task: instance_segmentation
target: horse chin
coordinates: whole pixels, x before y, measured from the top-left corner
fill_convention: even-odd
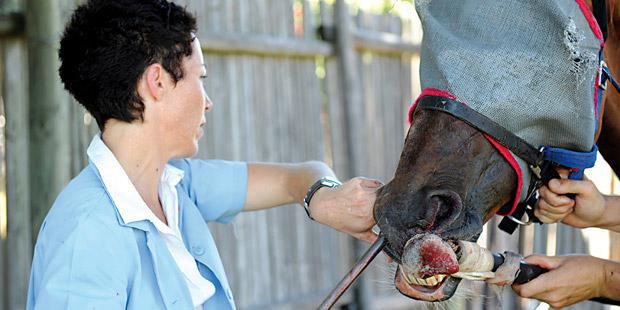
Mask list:
[[[422,279],[409,278],[402,272],[403,267],[399,265],[395,277],[395,286],[401,294],[413,299],[429,302],[438,302],[446,300],[453,296],[461,279],[452,277],[448,275],[436,275]]]

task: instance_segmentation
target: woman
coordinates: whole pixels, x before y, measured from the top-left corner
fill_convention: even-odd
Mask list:
[[[214,107],[204,90],[202,82],[206,69],[198,40],[195,36],[196,20],[182,8],[164,0],[91,0],[76,9],[64,32],[59,52],[61,63],[59,72],[65,87],[95,118],[101,130],[88,147],[89,164],[60,194],[45,219],[36,244],[29,289],[28,309],[234,309],[235,305],[220,258],[206,223],[210,221],[229,223],[239,211],[257,210],[296,202],[305,204],[309,216],[317,221],[366,241],[374,241],[372,211],[378,181],[356,178],[342,184],[333,180],[334,173],[324,163],[278,164],[192,160],[187,158],[196,155],[199,140],[203,134],[204,114]]]

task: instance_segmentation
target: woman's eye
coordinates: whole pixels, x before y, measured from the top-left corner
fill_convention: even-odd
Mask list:
[[[205,75],[201,75],[200,78],[204,80],[205,79],[209,76]]]

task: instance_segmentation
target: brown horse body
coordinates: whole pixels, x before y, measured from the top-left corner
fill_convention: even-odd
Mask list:
[[[601,120],[602,124],[598,142],[600,152],[612,168],[616,175],[620,175],[620,144],[617,142],[620,141],[620,93],[611,86],[605,94],[604,108]],[[620,32],[617,30],[620,29],[620,4],[615,0],[608,0],[608,38],[605,47],[605,59],[612,73],[616,78],[620,73]]]
[[[375,209],[375,217],[388,243],[387,251],[400,264],[394,280],[400,292],[412,298],[428,301],[440,301],[451,297],[461,280],[449,276],[458,265],[453,257],[454,240],[475,241],[482,231],[482,226],[505,204],[513,199],[517,182],[515,171],[482,133],[464,122],[446,113],[428,110],[417,111],[407,135],[403,151],[393,180],[379,191]],[[604,114],[598,144],[601,152],[616,173],[620,172],[620,123],[620,94],[611,86],[606,95]],[[610,66],[612,73],[620,74],[620,34],[616,30],[620,24],[616,2],[608,0],[608,38],[605,49],[606,61]],[[439,237],[437,242],[431,235]]]

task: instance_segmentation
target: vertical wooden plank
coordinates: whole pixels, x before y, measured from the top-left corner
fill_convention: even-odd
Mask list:
[[[10,211],[8,210],[7,175],[8,173],[5,168],[1,179],[0,180],[2,186],[1,190],[5,193],[5,197],[4,208],[0,208],[0,294],[0,306],[4,308],[8,307],[7,293],[5,289],[5,283],[9,283],[9,273],[8,275],[9,265],[7,259],[10,253],[8,245],[8,218]],[[4,73],[0,77],[0,84],[2,87],[0,90],[0,101],[2,112],[2,116],[6,118],[6,99],[5,76],[6,71],[4,65],[6,61],[5,52],[5,42],[0,41],[0,71]],[[6,148],[9,141],[6,135],[6,130],[8,126],[1,128],[3,152],[2,153],[2,162],[5,167],[8,165],[8,161]],[[30,224],[28,220],[25,226],[30,233]],[[31,238],[26,240],[30,243]]]
[[[303,75],[299,64],[304,61],[299,58],[288,58],[286,74],[288,77],[285,103],[288,111],[287,123],[289,139],[288,144],[283,147],[290,153],[285,161],[294,162],[301,162],[309,159],[310,149],[314,149],[314,143],[318,140],[310,141],[303,138],[311,135],[311,131],[301,129],[305,127],[312,128],[317,128],[319,118],[306,113],[304,101],[299,95],[302,91],[298,83]],[[314,260],[314,252],[307,248],[307,239],[312,231],[309,221],[303,217],[299,204],[293,204],[287,207],[288,214],[284,220],[288,223],[291,238],[290,242],[297,244],[292,253],[290,270],[293,273],[289,280],[289,289],[288,296],[306,294],[312,291],[312,286],[309,282],[309,266]],[[296,0],[283,1],[283,26],[285,30],[285,36],[291,38],[295,37],[295,17],[294,4]],[[300,121],[300,115],[310,116]]]
[[[227,66],[228,76],[226,83],[226,101],[224,102],[230,122],[227,127],[231,135],[227,138],[232,147],[227,157],[236,160],[244,159],[247,146],[244,145],[245,129],[247,125],[243,112],[245,109],[243,101],[245,93],[243,92],[245,79],[244,78],[244,66],[239,56],[230,55],[224,57]],[[248,300],[247,282],[252,281],[255,274],[251,272],[251,263],[246,258],[251,255],[251,248],[248,247],[248,243],[252,240],[249,224],[251,219],[246,216],[239,216],[232,225],[227,225],[221,228],[222,234],[220,239],[224,242],[234,245],[229,248],[227,253],[235,263],[232,272],[235,279],[238,283],[238,288],[237,295],[240,300]],[[229,21],[226,27],[226,32],[231,33],[238,32],[240,28],[239,21],[240,17],[239,15],[240,5],[237,1],[233,1],[231,6],[227,7],[226,17]],[[239,241],[243,241],[240,245]]]
[[[231,132],[232,156],[235,160],[244,159],[247,147],[244,142],[246,123],[243,100],[245,95],[244,90],[245,81],[244,76],[244,65],[242,61],[242,56],[230,55],[224,58],[228,66],[229,76],[226,87],[226,95],[229,100],[225,102],[231,122],[228,127],[236,127]],[[250,256],[252,252],[248,244],[252,239],[249,231],[252,227],[249,216],[239,216],[232,225],[221,227],[223,233],[220,239],[224,242],[233,245],[228,249],[227,253],[235,263],[232,272],[233,277],[238,283],[238,290],[236,294],[240,301],[248,300],[247,282],[253,282],[255,275],[251,270],[251,263],[246,258]],[[245,26],[245,22],[242,17],[245,4],[238,1],[226,1],[225,12],[226,22],[225,33],[242,33]],[[240,239],[245,242],[239,244]]]
[[[311,7],[309,0],[302,0],[303,22],[303,30],[304,38],[309,39],[313,38],[315,35],[315,31],[314,24],[313,15]]]
[[[265,250],[258,247],[259,239],[257,232],[256,214],[244,214],[244,216],[239,218],[232,226],[236,232],[242,231],[244,233],[237,233],[246,242],[237,247],[238,257],[237,261],[240,266],[237,279],[241,281],[240,298],[247,305],[254,304],[259,300],[255,295],[258,291],[263,290],[265,286],[262,282],[266,280],[253,270],[264,270],[258,263],[259,259],[246,259],[253,256],[260,257],[264,257],[266,253]],[[240,123],[243,127],[241,131],[244,151],[243,159],[250,160],[254,160],[256,151],[255,145],[256,141],[254,134],[253,136],[255,126],[254,119],[254,103],[247,99],[253,98],[253,63],[250,56],[237,56],[240,62],[239,73],[241,83],[237,86],[237,90],[231,88],[231,91],[239,91],[241,95],[239,103]],[[238,20],[236,21],[239,33],[253,33],[253,29],[249,26],[253,24],[250,3],[245,2],[238,7]],[[252,288],[257,284],[261,285],[261,289]],[[257,1],[249,1],[253,3]]]
[[[306,151],[306,154],[311,154],[308,159],[314,159],[325,160],[323,139],[322,104],[321,90],[319,87],[319,81],[316,75],[316,68],[315,59],[306,59],[301,65],[301,69],[298,90],[306,90],[305,94],[300,95],[304,101],[302,105],[304,115],[309,115],[311,116],[307,119],[313,121],[299,131],[309,130],[312,134],[307,136],[306,143],[309,147]],[[306,240],[305,252],[304,256],[311,256],[312,260],[311,265],[307,265],[305,271],[308,281],[314,285],[308,289],[315,292],[321,291],[322,287],[321,283],[323,276],[327,271],[317,272],[315,270],[321,270],[321,242],[331,243],[331,239],[340,237],[334,234],[332,238],[325,240],[321,232],[321,226],[308,220],[304,212],[298,212],[299,221],[305,224],[308,232],[304,236]],[[308,33],[308,39],[315,33]]]
[[[369,145],[362,151],[366,153],[370,149],[375,150],[366,154],[363,165],[359,169],[363,172],[365,176],[373,176],[376,158],[381,155],[385,150],[376,148],[375,144],[377,140],[377,130],[382,130],[376,127],[377,120],[381,118],[381,115],[377,115],[374,106],[376,99],[376,89],[373,82],[375,78],[379,79],[376,68],[375,59],[368,51],[358,50],[357,66],[359,71],[362,95],[363,117],[363,127],[354,130],[363,130],[362,134],[367,137]],[[376,296],[376,290],[372,284],[373,279],[377,277],[378,272],[376,263],[369,267],[370,270],[363,275],[357,293],[356,302],[363,302],[365,308],[370,308],[369,302]],[[368,31],[367,20],[371,16],[360,9],[354,19],[358,31]],[[359,257],[360,252],[364,250],[362,245],[356,251],[356,257]],[[363,294],[363,299],[358,298]],[[373,128],[373,130],[365,130],[369,128]]]
[[[290,159],[290,138],[288,125],[289,109],[290,80],[288,75],[289,67],[289,60],[282,58],[272,58],[276,67],[276,76],[273,84],[271,85],[274,89],[277,118],[277,138],[275,149],[275,155],[279,163]],[[291,277],[294,270],[292,267],[295,253],[288,248],[289,243],[293,241],[291,238],[290,223],[285,220],[291,214],[288,205],[272,212],[272,223],[277,223],[273,229],[274,234],[281,237],[276,239],[274,246],[278,255],[279,267],[281,272],[276,289],[277,293],[275,301],[276,303],[284,301],[291,292],[291,283],[295,280]],[[288,32],[286,28],[286,12],[285,7],[287,0],[280,0],[276,1],[272,1],[272,9],[275,14],[272,17],[272,30],[271,34],[278,37],[286,37]]]
[[[363,126],[362,122],[364,115],[363,116],[362,104],[357,55],[354,46],[352,31],[353,31],[353,25],[347,4],[344,0],[336,0],[334,7],[334,20],[336,31],[336,54],[338,58],[339,69],[343,90],[343,100],[345,107],[345,112],[347,128],[347,146],[349,162],[347,173],[348,177],[361,173],[360,164],[365,160],[363,146],[359,141],[364,141],[360,131]],[[370,293],[364,277],[361,277],[354,289],[354,294],[357,305],[359,309],[363,309],[369,304],[368,300]],[[357,256],[363,252],[365,246],[357,241],[353,241],[354,254]]]
[[[275,126],[278,115],[277,108],[275,101],[275,90],[272,86],[274,79],[276,64],[271,58],[261,60],[261,66],[263,70],[261,76],[261,85],[264,99],[261,116],[262,116],[259,128],[264,126],[261,147],[261,160],[270,161],[276,161],[276,155],[271,151],[275,148],[277,136],[276,138],[277,125]],[[276,247],[273,237],[278,237],[274,234],[272,226],[278,225],[272,221],[273,216],[271,210],[262,212],[262,219],[265,224],[265,232],[263,237],[265,241],[264,245],[268,251],[266,256],[262,263],[274,275],[278,275],[281,270],[279,264],[274,260],[278,255],[274,251]],[[264,289],[268,292],[269,301],[277,300],[278,293],[275,288],[271,280]],[[270,31],[270,22],[266,20],[265,34]],[[270,126],[266,126],[269,122]]]
[[[391,104],[389,96],[385,95],[390,93],[390,83],[380,83],[381,85],[376,85],[377,82],[382,81],[383,71],[389,71],[389,67],[385,67],[386,62],[377,55],[365,50],[358,50],[360,54],[359,61],[363,91],[365,130],[369,142],[365,151],[369,152],[365,161],[364,174],[370,177],[378,177],[379,166],[383,166],[380,162],[384,159],[387,151],[383,145],[383,133],[385,129],[383,125],[383,120],[387,114],[385,108]],[[372,267],[371,272],[365,275],[367,285],[373,289],[366,290],[373,296],[368,296],[366,300],[373,300],[378,296],[377,285],[373,285],[376,279],[381,276],[380,266],[375,263]],[[380,16],[368,14],[360,9],[356,19],[358,31],[363,31],[374,30],[372,21]],[[379,109],[377,106],[378,102],[382,102],[384,109]]]
[[[7,215],[8,229],[7,233],[6,278],[3,291],[6,295],[6,304],[8,309],[25,309],[29,274],[32,255],[32,243],[30,202],[29,167],[27,159],[29,154],[28,103],[28,95],[27,84],[23,82],[28,80],[26,45],[24,39],[12,38],[3,41],[3,99],[5,106],[7,124],[6,129],[6,165]]]
[[[347,125],[342,76],[338,56],[325,59],[325,66],[326,76],[324,81],[326,92],[327,101],[326,112],[328,113],[331,144],[331,157],[333,161],[333,168],[340,178],[347,179],[351,177],[353,173],[349,169],[348,140],[348,129]],[[331,239],[333,241],[324,245],[321,260],[323,265],[330,266],[329,273],[324,277],[323,284],[328,290],[331,290],[353,264],[356,256],[352,244],[353,239],[347,236],[336,236]],[[320,1],[320,9],[321,23],[326,26],[332,26],[334,19],[332,7],[328,6],[324,1]],[[334,246],[342,251],[342,260],[337,264],[333,264],[333,256],[330,252]],[[344,302],[352,300],[353,290],[349,290],[341,299]],[[330,231],[325,231],[326,235]]]
[[[309,113],[307,108],[308,102],[302,96],[307,91],[300,87],[299,83],[303,78],[303,73],[302,68],[303,60],[298,58],[290,58],[291,64],[289,74],[291,90],[288,105],[290,106],[289,123],[292,144],[288,146],[293,151],[289,160],[296,162],[301,162],[307,160],[312,153],[315,141],[312,141],[307,138],[312,137],[312,130],[308,130],[304,135],[302,128],[316,126],[315,120],[319,120]],[[308,237],[312,232],[312,227],[308,225],[306,218],[300,217],[302,216],[300,205],[294,204],[289,208],[291,209],[290,220],[290,228],[296,237],[294,248],[295,254],[293,258],[295,269],[297,275],[291,285],[297,286],[296,291],[300,294],[312,291],[313,283],[310,282],[310,266],[315,260],[315,252],[308,249]],[[291,0],[291,9],[289,14],[293,17],[293,4]],[[300,118],[299,115],[307,115],[308,117]]]
[[[320,0],[319,3],[319,13],[321,25],[326,26],[332,26],[333,24],[333,16],[331,8],[333,7],[328,6],[325,0]]]
[[[256,60],[256,68],[254,74],[255,82],[253,98],[258,98],[258,100],[253,100],[249,98],[254,104],[256,113],[262,116],[256,120],[253,130],[256,128],[265,128],[265,117],[273,115],[273,104],[271,88],[267,86],[271,83],[269,76],[269,62],[262,57]],[[269,222],[269,214],[266,212],[261,212],[256,214],[258,245],[261,259],[257,261],[257,267],[264,270],[269,274],[274,274],[275,272],[271,263],[270,248],[271,241],[269,237],[269,227],[275,223]],[[256,5],[257,13],[254,20],[252,29],[260,34],[268,33],[268,26],[266,22],[270,15],[267,4],[265,0],[258,0]],[[274,138],[272,134],[264,130],[260,133],[255,133],[258,139],[255,148],[257,160],[265,161],[271,159],[267,149],[274,143],[270,140]],[[270,301],[274,299],[274,293],[271,289],[270,283],[271,279],[264,276],[261,280],[261,290],[254,290],[253,301],[257,304],[261,299]]]
[[[346,142],[345,113],[341,92],[341,83],[339,76],[338,64],[336,58],[329,57],[322,59],[325,72],[325,76],[322,82],[325,95],[325,101],[321,108],[321,112],[325,118],[327,132],[323,134],[326,139],[325,143],[329,143],[325,153],[337,175],[343,180],[349,178]],[[319,261],[321,268],[324,272],[320,275],[319,284],[325,295],[344,276],[353,263],[353,254],[351,250],[351,238],[343,235],[335,235],[328,227],[320,227],[319,233],[321,237]],[[333,17],[331,7],[327,5],[325,1],[321,0],[319,4],[320,25],[329,27],[333,25]],[[351,300],[352,293],[350,291],[340,298],[345,303]],[[336,261],[333,254],[334,249],[338,249],[339,256]]]
[[[297,83],[296,87],[300,103],[296,105],[301,108],[299,113],[310,116],[306,120],[305,124],[298,124],[297,128],[299,136],[304,138],[304,143],[305,147],[303,151],[304,156],[303,160],[315,159],[324,160],[324,152],[322,140],[321,101],[319,82],[315,73],[315,64],[314,59],[300,59],[298,64]],[[306,291],[313,292],[321,291],[322,274],[327,271],[315,272],[322,269],[321,261],[320,246],[320,242],[332,242],[329,240],[323,240],[320,230],[322,226],[308,220],[303,211],[299,207],[296,213],[298,223],[306,229],[298,233],[304,238],[304,244],[299,246],[301,254],[300,259],[303,265],[301,272],[303,273],[305,279],[301,279],[302,283],[306,280]],[[332,239],[340,237],[332,231]],[[305,257],[309,258],[308,262],[303,262]],[[334,257],[334,261],[339,260]],[[321,301],[317,299],[317,304]]]
[[[253,130],[256,130],[256,159],[262,161],[274,161],[272,152],[274,144],[273,127],[266,125],[274,115],[273,91],[271,87],[272,61],[261,57],[257,62],[257,68],[254,73],[255,82],[253,98],[246,98],[253,103],[257,115]],[[257,229],[256,235],[258,242],[257,246],[260,254],[255,265],[260,270],[265,270],[265,274],[278,275],[272,262],[273,256],[272,251],[274,247],[271,231],[271,225],[278,225],[271,221],[272,215],[266,210],[255,214]],[[274,275],[270,277],[262,277],[259,282],[260,288],[256,289],[249,288],[252,292],[251,301],[253,305],[264,303],[272,304],[275,294],[271,282],[277,279]],[[256,4],[252,30],[261,34],[269,33],[270,27],[269,17],[270,13],[267,0],[257,0]]]
[[[31,192],[32,220],[32,233],[33,237],[37,235],[41,223],[56,196],[70,179],[69,169],[70,151],[69,142],[66,138],[69,133],[67,117],[68,109],[66,95],[63,91],[57,71],[59,64],[57,53],[57,46],[60,30],[60,20],[58,8],[58,0],[27,0],[27,25],[30,73],[29,77],[30,103],[30,179],[31,187],[38,190]]]
[[[278,109],[278,130],[279,128],[277,149],[278,155],[278,161],[286,161],[291,160],[292,156],[291,143],[291,137],[288,126],[291,113],[290,100],[291,89],[289,76],[290,68],[290,59],[277,58],[274,60],[278,63],[276,83],[274,83],[276,98],[276,102]],[[293,265],[295,260],[296,253],[289,248],[290,242],[295,242],[296,235],[291,229],[291,222],[286,220],[291,217],[291,209],[289,205],[273,212],[273,217],[274,223],[280,223],[275,230],[279,236],[287,236],[284,238],[279,238],[276,244],[280,257],[282,275],[278,284],[278,299],[275,301],[283,301],[294,292],[292,287],[295,282],[295,269]],[[287,1],[280,1],[273,7],[278,16],[274,21],[273,25],[274,35],[280,37],[284,37],[288,36],[286,9]]]
[[[32,255],[32,246],[29,171],[29,165],[27,160],[29,151],[28,104],[28,86],[25,82],[28,78],[27,42],[22,38],[3,38],[0,48],[1,56],[2,107],[6,120],[6,125],[4,129],[4,156],[5,171],[3,183],[6,196],[6,216],[7,224],[6,239],[2,238],[0,254],[0,290],[0,306],[9,309],[25,309],[29,274]],[[18,0],[9,0],[2,4],[2,13],[17,12],[23,9],[23,3]]]
[[[268,92],[270,114],[263,116],[264,125],[271,122],[266,139],[269,143],[263,151],[268,161],[279,161],[279,140],[281,140],[281,113],[278,100],[280,95],[276,86],[280,83],[279,78],[281,68],[273,58],[270,57],[266,59],[266,66],[269,73],[265,75],[266,81],[265,87]],[[273,209],[266,211],[266,219],[269,223],[268,227],[269,239],[268,245],[269,251],[269,258],[268,263],[274,275],[278,275],[275,281],[269,282],[269,289],[271,292],[271,302],[274,303],[283,298],[284,294],[282,286],[282,275],[285,271],[284,260],[285,253],[282,252],[278,242],[282,237],[277,222],[277,215]],[[272,17],[265,20],[266,27],[265,30],[267,34],[273,35],[277,34],[277,19],[279,16],[277,9],[277,1],[271,0],[266,0],[264,3],[268,12]]]
[[[334,10],[334,17],[337,34],[336,41],[336,54],[338,58],[338,63],[342,89],[344,94],[343,99],[346,111],[346,122],[348,129],[347,133],[349,138],[347,142],[348,154],[350,159],[347,174],[351,176],[358,172],[358,168],[362,161],[363,152],[362,147],[357,141],[362,141],[362,137],[357,129],[364,127],[360,122],[363,118],[361,91],[357,61],[357,54],[354,47],[352,31],[353,26],[351,20],[348,7],[344,0],[336,0]]]

